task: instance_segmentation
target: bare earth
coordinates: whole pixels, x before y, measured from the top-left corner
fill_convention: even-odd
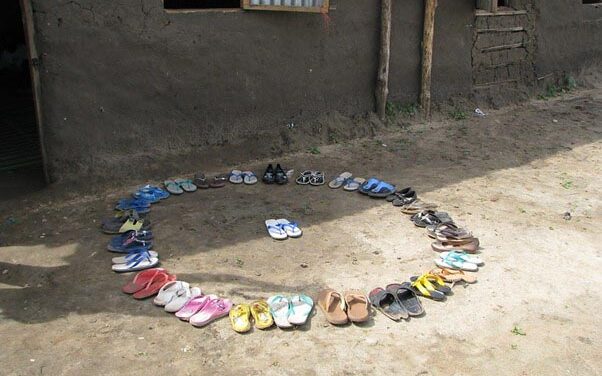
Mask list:
[[[150,301],[137,302],[119,291],[128,277],[110,272],[110,254],[104,250],[109,237],[98,232],[99,219],[108,214],[114,201],[135,188],[136,184],[84,193],[63,186],[0,203],[0,365],[2,375],[209,375],[213,374],[302,375],[390,374],[401,375],[599,375],[602,368],[601,298],[602,208],[602,87],[569,93],[563,97],[490,112],[487,117],[456,121],[443,119],[427,124],[412,120],[408,126],[367,139],[320,148],[321,154],[299,153],[282,157],[283,164],[297,169],[321,169],[331,176],[346,169],[360,176],[373,175],[416,188],[422,198],[436,203],[480,237],[486,266],[480,270],[478,284],[457,288],[446,303],[423,301],[427,316],[396,324],[378,313],[368,325],[328,326],[319,310],[307,326],[286,332],[275,328],[243,335],[235,334],[226,318],[198,330],[153,306]],[[164,267],[209,292],[228,296],[241,303],[275,294],[304,292],[313,296],[323,287],[366,290],[402,280],[432,267],[435,255],[425,234],[389,203],[324,187],[255,185],[234,186],[175,197],[154,206],[151,216]],[[299,220],[305,232],[301,239],[276,242],[266,235],[263,220],[283,217]],[[244,166],[260,173],[268,160],[254,160]],[[200,165],[208,173],[224,171],[237,166]],[[516,325],[525,335],[511,333]]]

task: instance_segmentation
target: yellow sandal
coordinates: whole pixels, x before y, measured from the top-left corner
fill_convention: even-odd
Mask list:
[[[248,332],[251,328],[250,315],[250,308],[248,304],[239,304],[232,308],[229,313],[229,317],[233,328],[236,332],[240,333],[244,333]]]
[[[262,300],[263,301],[256,301],[252,303],[250,308],[255,324],[256,328],[261,329],[266,329],[272,326],[274,322],[271,314],[267,302]]]

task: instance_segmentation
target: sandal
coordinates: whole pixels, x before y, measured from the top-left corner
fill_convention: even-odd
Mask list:
[[[210,188],[221,188],[225,186],[227,181],[228,181],[229,175],[225,174],[221,174],[216,176],[211,179],[209,184]]]
[[[302,236],[302,230],[297,226],[299,225],[295,222],[291,222],[286,219],[278,219],[276,221],[279,227],[285,232],[288,237],[295,238]]]
[[[463,282],[471,284],[476,282],[477,280],[474,275],[470,275],[461,270],[456,270],[444,268],[435,268],[428,272],[438,276],[448,283],[452,283],[452,288],[456,282]]]
[[[250,307],[250,312],[254,320],[256,328],[261,330],[266,329],[270,327],[275,323],[269,309],[269,305],[266,301],[260,300],[252,303]]]
[[[155,266],[159,263],[158,257],[153,257],[146,248],[140,252],[135,253],[131,258],[126,260],[126,263],[116,264],[112,264],[112,270],[119,273],[135,271],[151,268]]]
[[[436,212],[432,210],[424,210],[411,216],[410,219],[414,224],[415,226],[424,228],[430,225],[437,225],[443,223],[452,222],[451,217],[445,212]]]
[[[442,301],[446,299],[445,294],[441,292],[436,290],[429,280],[425,278],[420,278],[415,281],[411,282],[402,282],[401,287],[409,289],[417,295],[425,297],[437,301]]]
[[[410,194],[413,190],[411,187],[407,187],[400,190],[398,190],[392,194],[386,197],[386,201],[391,202],[392,202],[396,199],[403,198]]]
[[[415,201],[409,204],[402,206],[401,209],[402,213],[407,214],[415,214],[420,212],[424,210],[432,209],[436,209],[437,205],[436,204],[424,202],[420,200],[415,200]]]
[[[153,186],[147,185],[137,190],[137,191],[131,194],[135,199],[142,199],[150,202],[151,203],[155,203],[167,198],[171,195],[170,194],[158,187]]]
[[[251,310],[248,304],[239,304],[232,308],[229,312],[229,316],[232,327],[236,332],[241,333],[245,333],[251,330],[251,322],[250,320]]]
[[[169,282],[176,280],[176,275],[170,275],[166,273],[157,273],[153,278],[144,288],[134,293],[133,296],[136,299],[144,299],[154,295],[158,293],[161,288],[164,285]]]
[[[386,290],[394,295],[407,312],[410,317],[420,316],[424,313],[424,309],[416,295],[412,290],[402,284],[390,284],[386,286]]]
[[[111,252],[120,253],[129,253],[133,249],[141,247],[145,247],[150,250],[153,246],[153,240],[152,242],[153,235],[151,231],[129,231],[125,233],[114,237],[113,237],[107,246],[107,250]]]
[[[238,170],[232,170],[229,176],[229,179],[230,183],[237,184],[242,184],[244,180],[244,179],[242,175],[242,171]]]
[[[476,238],[472,238],[465,241],[437,241],[432,243],[431,246],[433,250],[439,252],[454,251],[454,250],[467,252],[468,253],[476,253],[480,246],[480,241]]]
[[[158,253],[154,251],[150,251],[148,247],[142,246],[138,246],[137,248],[133,248],[129,250],[127,255],[125,256],[113,257],[112,260],[112,264],[126,264],[136,257],[139,253],[148,252],[148,254],[152,257],[158,257]]]
[[[275,172],[272,164],[269,164],[266,169],[263,176],[262,181],[266,184],[273,184],[275,181]]]
[[[304,325],[307,321],[313,309],[314,303],[312,299],[309,296],[301,294],[290,297],[290,313],[288,317],[288,320],[290,324],[298,326]]]
[[[288,320],[288,318],[291,314],[291,305],[289,299],[281,295],[275,295],[267,299],[269,307],[270,312],[277,327],[282,328],[290,328],[293,326]]]
[[[304,171],[298,176],[296,180],[295,180],[297,184],[302,185],[306,185],[310,184],[310,180],[313,172],[309,170],[305,170],[307,171]]]
[[[393,293],[387,291],[379,287],[372,290],[369,294],[369,299],[371,304],[378,310],[386,316],[394,321],[398,321],[402,319],[406,319],[410,316],[407,311],[401,304]]]
[[[175,314],[175,316],[184,321],[189,321],[189,319],[197,313],[210,301],[219,297],[212,295],[204,295],[190,300],[178,311]]]
[[[321,291],[318,297],[318,305],[322,310],[328,322],[334,325],[343,325],[348,323],[349,319],[345,310],[346,308],[346,303],[341,294],[331,289]]]
[[[395,191],[395,186],[386,182],[382,181],[378,184],[378,185],[367,193],[370,197],[377,198],[385,198]]]
[[[137,273],[131,282],[129,282],[122,287],[122,291],[127,294],[133,294],[143,289],[148,283],[152,281],[155,276],[160,273],[167,274],[164,268],[154,268],[152,269],[148,269],[141,272]]]
[[[282,185],[288,183],[288,176],[286,172],[283,169],[280,164],[277,164],[275,171],[275,173],[274,182],[279,185]]]
[[[288,236],[286,231],[278,221],[274,219],[269,219],[265,221],[265,224],[269,235],[274,239],[279,240],[283,240],[288,238]]]
[[[435,260],[436,265],[443,268],[452,269],[456,269],[475,272],[478,271],[479,264],[470,261],[478,261],[481,265],[483,262],[479,259],[467,259],[465,253],[461,252],[455,252],[445,252],[441,253],[439,258]]]
[[[370,179],[366,181],[358,188],[358,192],[364,194],[369,194],[372,189],[376,188],[381,181],[375,178],[370,178]]]
[[[325,177],[322,171],[312,171],[312,173],[309,180],[309,184],[315,186],[325,185]]]
[[[202,189],[206,189],[210,188],[209,182],[208,181],[204,173],[200,172],[197,172],[194,177],[193,184],[195,184],[198,188]]]
[[[346,184],[346,182],[352,178],[352,173],[348,172],[344,172],[337,176],[336,178],[329,182],[328,186],[333,189],[337,189],[341,187]]]
[[[207,302],[198,313],[189,318],[189,322],[194,326],[198,327],[202,327],[222,317],[227,315],[231,309],[233,305],[229,299],[224,299],[218,298],[216,299],[212,299]]]
[[[258,181],[257,176],[251,171],[244,171],[242,173],[244,184],[251,185],[253,185],[257,183]]]
[[[359,291],[349,291],[344,294],[344,297],[347,309],[347,315],[350,321],[354,323],[362,323],[368,321],[370,315],[369,306],[369,301],[365,294]]]

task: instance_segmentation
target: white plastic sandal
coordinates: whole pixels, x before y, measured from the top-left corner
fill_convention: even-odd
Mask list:
[[[192,299],[197,297],[202,296],[202,292],[200,288],[196,287],[191,288],[188,284],[184,282],[185,286],[174,293],[174,296],[169,303],[166,304],[164,310],[167,312],[174,313],[178,311],[183,308],[186,303]]]
[[[145,252],[137,253],[133,258],[126,263],[120,264],[116,264],[112,265],[112,270],[119,273],[137,271],[146,269],[151,268],[159,264],[159,260],[158,257],[152,257],[147,251]]]
[[[280,228],[285,231],[286,235],[289,237],[293,238],[297,238],[301,236],[302,235],[302,231],[298,226],[298,224],[294,222],[290,222],[289,220],[285,219],[278,219],[277,222]]]
[[[296,325],[302,325],[306,323],[309,316],[313,309],[314,303],[312,299],[308,296],[304,295],[295,295],[290,298],[290,307],[291,312],[288,318],[289,323]]]
[[[176,291],[177,291],[183,287],[183,283],[187,285],[187,283],[179,281],[172,281],[163,285],[154,299],[153,303],[158,306],[164,306],[170,302],[175,296]]]
[[[265,221],[265,223],[266,227],[269,234],[273,239],[279,240],[283,240],[287,238],[288,238],[287,232],[282,228],[277,220],[273,219],[269,219]]]

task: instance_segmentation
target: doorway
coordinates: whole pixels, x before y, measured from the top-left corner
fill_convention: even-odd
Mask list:
[[[19,0],[3,0],[3,10],[0,14],[0,200],[40,189],[46,185],[46,178],[42,155],[41,140],[36,115],[36,110],[29,63],[29,49],[27,36],[23,21],[21,5]]]

